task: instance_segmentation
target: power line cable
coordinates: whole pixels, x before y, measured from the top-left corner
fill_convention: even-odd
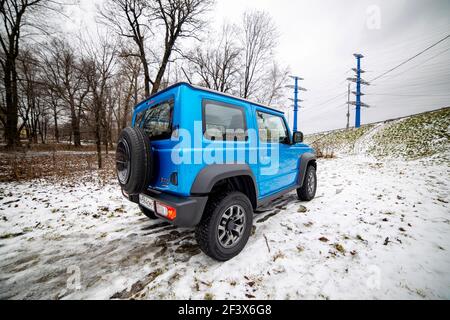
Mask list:
[[[383,77],[389,73],[397,69],[403,65],[416,58],[449,38],[450,34],[446,35],[446,36],[435,43],[431,45],[412,57],[404,61],[376,77],[370,80],[369,82],[372,82]],[[318,107],[327,104],[347,94],[347,90],[329,99],[322,102],[315,106]],[[344,81],[339,84],[341,84],[347,80],[344,80]],[[439,53],[443,55],[444,52]],[[433,57],[429,59],[428,60],[435,58]],[[414,68],[410,68],[408,71]],[[344,72],[348,74],[348,71]]]
[[[378,76],[370,80],[369,81],[369,82],[373,82],[378,79],[397,69],[410,61],[421,55],[427,51],[441,43],[449,38],[450,38],[450,34],[447,35],[447,36],[441,39],[437,42],[431,45],[425,49],[413,56],[402,62],[396,66],[392,68]]]
[[[431,60],[449,51],[450,49],[450,48],[445,49],[447,50],[442,51],[437,54],[418,64],[402,72],[390,76],[389,79],[390,80],[404,74],[405,73],[418,67],[422,66]],[[433,65],[438,65],[442,66],[442,63],[438,63]],[[436,71],[432,70],[433,74],[436,74]],[[427,65],[430,66],[434,66],[432,65]],[[442,71],[441,68],[440,70]],[[421,78],[423,78],[422,76]]]
[[[450,96],[450,94],[397,94],[383,93],[379,93],[371,94],[373,93],[369,93],[365,95],[372,96],[387,96],[406,97],[445,97]]]
[[[321,106],[335,100],[336,99],[344,95],[345,94],[347,94],[347,91],[343,92],[345,93],[340,93],[340,94],[329,99],[315,106],[317,107]]]

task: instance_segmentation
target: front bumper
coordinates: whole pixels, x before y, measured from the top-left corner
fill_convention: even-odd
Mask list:
[[[174,220],[170,220],[162,216],[158,216],[162,219],[174,225],[181,227],[194,227],[200,222],[208,197],[181,197],[153,190],[148,190],[143,193],[155,200],[168,205],[176,209],[176,217]],[[123,195],[129,200],[135,203],[139,204],[139,194],[127,194],[122,190]]]

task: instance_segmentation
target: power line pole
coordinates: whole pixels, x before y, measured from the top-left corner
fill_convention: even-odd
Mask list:
[[[361,125],[361,107],[369,107],[368,105],[361,102],[361,96],[363,95],[361,92],[361,85],[369,85],[369,83],[361,78],[361,73],[363,73],[366,71],[362,70],[361,69],[361,61],[360,61],[364,56],[361,54],[354,54],[354,55],[357,60],[357,68],[352,70],[356,72],[356,78],[347,78],[348,81],[355,82],[356,84],[356,93],[355,91],[356,98],[356,102],[350,102],[349,104],[355,105],[356,107],[355,118],[355,128],[359,128]]]
[[[347,123],[346,128],[349,129],[350,119],[350,86],[351,86],[349,81],[348,84],[348,91],[347,95],[348,99],[347,100]]]
[[[360,126],[361,119],[360,115],[361,109],[361,63],[360,61],[363,56],[360,54],[356,54],[355,56],[357,59],[357,70],[356,95],[356,107],[355,124],[355,128],[359,128]]]
[[[298,110],[300,107],[298,103],[303,101],[298,98],[299,94],[299,91],[307,91],[307,89],[300,87],[298,82],[301,80],[305,80],[303,78],[296,76],[290,76],[294,81],[294,86],[290,85],[286,86],[286,87],[295,89],[294,90],[294,99],[289,99],[294,102],[294,106],[293,104],[294,110],[293,131],[294,132],[298,131],[297,130],[298,118],[297,116]]]

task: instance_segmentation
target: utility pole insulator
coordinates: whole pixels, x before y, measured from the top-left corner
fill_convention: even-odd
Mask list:
[[[370,83],[361,78],[359,78],[360,84],[365,85],[370,85]],[[351,77],[346,79],[348,81],[349,81],[357,83],[358,82],[358,78],[354,78]]]
[[[352,70],[356,73],[357,73],[357,69],[356,68],[352,68]],[[361,70],[360,71],[361,73],[365,73],[367,71]]]
[[[370,105],[368,105],[362,102],[360,102],[360,107],[370,108]],[[357,101],[350,101],[349,104],[352,105],[357,106]]]

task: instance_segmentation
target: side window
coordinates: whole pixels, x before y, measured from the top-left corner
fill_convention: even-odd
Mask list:
[[[203,103],[204,112],[203,127],[205,137],[210,140],[233,141],[245,141],[246,137],[246,130],[244,110],[239,107],[230,106],[211,101],[205,100]]]
[[[282,117],[258,111],[257,110],[257,120],[259,137],[260,141],[270,143],[288,143],[289,141],[288,132],[284,121]]]
[[[148,110],[143,110],[136,114],[135,123],[135,127],[139,127],[144,116],[146,111]]]
[[[172,132],[172,118],[174,101],[172,99],[151,107],[136,116],[135,126],[139,126],[144,130],[151,140],[157,140],[170,139]]]

